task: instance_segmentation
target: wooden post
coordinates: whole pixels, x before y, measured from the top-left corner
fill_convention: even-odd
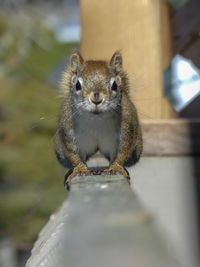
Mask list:
[[[128,71],[132,86],[131,94],[133,100],[138,108],[140,116],[147,119],[153,119],[175,117],[171,107],[167,102],[163,95],[163,59],[161,33],[165,27],[170,27],[165,22],[163,25],[161,18],[164,14],[167,20],[167,11],[160,6],[162,1],[156,0],[147,0],[143,1],[139,0],[109,0],[111,1],[103,0],[99,1],[87,0],[81,0],[82,27],[82,38],[81,49],[84,57],[87,58],[109,59],[114,51],[119,49],[123,52],[125,69]],[[166,38],[165,41],[170,42],[170,38]],[[169,45],[165,42],[165,48]]]
[[[170,5],[165,2],[167,1],[162,1],[161,8],[161,37],[162,57],[162,66],[163,72],[168,68],[171,62],[172,56],[173,58],[172,39],[171,23],[170,19],[171,9]],[[170,103],[164,98],[161,100],[162,110],[161,118],[173,118],[177,117],[177,115],[176,111],[172,108]]]
[[[27,262],[26,267],[51,267],[64,266],[75,267],[79,266],[84,267],[100,267],[104,266],[115,267],[130,267],[134,266],[145,267],[168,267],[179,266],[168,249],[165,243],[158,233],[154,224],[153,218],[141,205],[137,197],[132,191],[126,179],[121,176],[87,176],[83,177],[76,177],[73,182],[68,198],[56,215],[52,215],[50,221],[41,232],[39,237],[33,249],[31,258]]]

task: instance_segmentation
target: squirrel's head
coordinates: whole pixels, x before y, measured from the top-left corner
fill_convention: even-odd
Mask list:
[[[70,89],[73,97],[73,101],[75,108],[85,110],[96,113],[103,112],[111,110],[116,110],[120,105],[121,96],[123,88],[127,88],[127,79],[125,74],[122,68],[122,56],[120,52],[115,52],[111,58],[110,62],[102,61],[92,61],[94,60],[85,61],[79,53],[75,53],[71,56],[69,69],[70,75]]]

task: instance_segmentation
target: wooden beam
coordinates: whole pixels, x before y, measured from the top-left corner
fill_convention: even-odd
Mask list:
[[[148,121],[142,121],[142,127],[144,143],[144,155],[163,156],[171,156],[200,155],[200,120],[193,120],[176,119],[172,120],[168,120]]]
[[[26,267],[51,267],[64,266],[75,267],[79,266],[84,267],[100,267],[104,266],[115,267],[130,267],[134,266],[145,267],[167,267],[180,266],[175,260],[167,245],[156,229],[153,217],[143,207],[140,203],[137,196],[133,193],[126,179],[121,176],[87,176],[83,177],[75,177],[67,200],[63,205],[57,214],[51,216],[51,219],[41,232],[37,241],[34,246],[31,257],[27,262]]]
[[[161,6],[161,31],[160,36],[161,34],[162,58],[162,68],[164,72],[170,65],[172,58],[173,53],[172,48],[172,42],[171,23],[170,19],[171,13],[171,8],[169,4],[168,4],[164,1],[162,1]],[[172,107],[170,103],[164,98],[162,98],[160,103],[162,107],[161,110],[161,118],[175,118],[177,117],[177,113]]]

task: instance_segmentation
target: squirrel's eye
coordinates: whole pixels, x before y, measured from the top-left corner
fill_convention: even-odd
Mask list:
[[[115,91],[116,92],[118,88],[118,86],[115,80],[114,82],[113,82],[111,87],[112,91]]]
[[[80,91],[82,89],[81,84],[78,79],[75,86],[76,87],[76,91]]]

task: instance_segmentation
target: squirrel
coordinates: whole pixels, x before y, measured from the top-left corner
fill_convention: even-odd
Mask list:
[[[118,173],[129,178],[129,173],[124,166],[135,164],[140,158],[143,146],[141,129],[136,109],[129,96],[129,80],[127,75],[122,66],[122,56],[120,52],[116,51],[109,62],[92,60],[85,61],[80,53],[76,52],[71,55],[69,67],[63,73],[61,84],[61,88],[64,100],[61,109],[57,131],[55,137],[55,152],[60,163],[64,166],[70,169],[66,175],[64,183],[68,190],[70,189],[71,179],[77,175],[86,175],[92,172],[87,165],[87,160],[98,151],[109,160],[109,167],[103,171],[107,173],[114,174]]]

